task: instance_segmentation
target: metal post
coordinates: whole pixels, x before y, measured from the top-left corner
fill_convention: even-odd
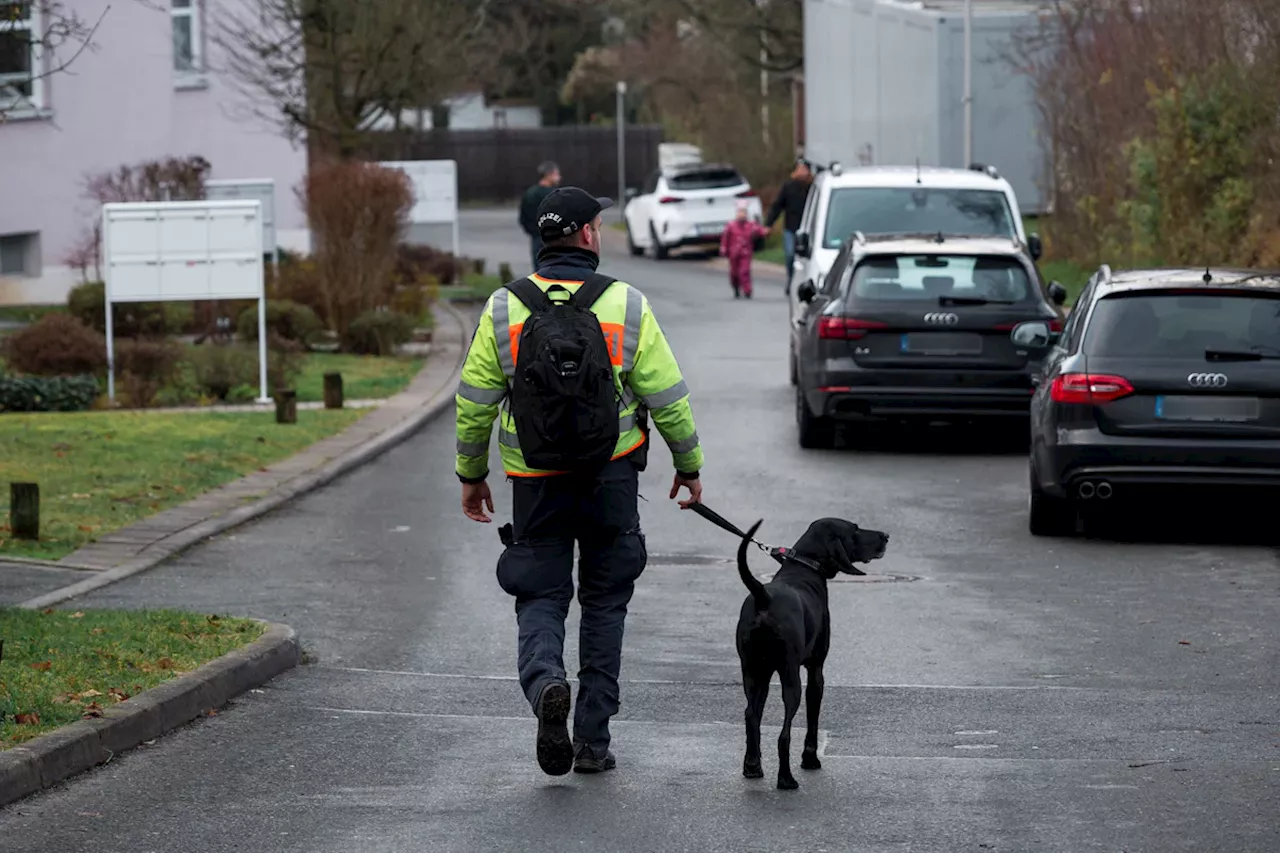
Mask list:
[[[624,218],[622,210],[625,206],[626,194],[625,149],[625,105],[626,83],[618,80],[616,87],[617,158],[618,164],[618,200],[617,204],[620,220]]]
[[[113,314],[113,305],[110,295],[110,288],[108,284],[105,289],[104,303],[106,336],[108,371],[108,397],[111,402],[115,402],[114,355]]]
[[[260,396],[257,403],[270,403],[272,399],[268,396],[267,379],[268,358],[267,339],[267,328],[266,319],[267,305],[265,295],[260,296],[258,307],[259,367],[260,391]]]
[[[964,79],[963,85],[964,89],[963,101],[964,113],[964,161],[961,165],[966,168],[973,163],[973,135],[972,112],[973,95],[972,90],[972,0],[965,0],[964,11],[964,67],[963,71]]]

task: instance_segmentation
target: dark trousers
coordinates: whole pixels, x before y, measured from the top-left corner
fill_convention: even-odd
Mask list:
[[[580,548],[577,597],[581,608],[579,648],[579,687],[575,706],[573,736],[575,743],[589,745],[599,754],[610,742],[608,723],[619,709],[619,678],[625,615],[636,583],[645,566],[647,554],[638,514],[638,469],[627,457],[609,463],[594,480],[575,480],[565,476],[513,479],[513,527],[509,544],[497,563],[497,577],[502,588],[514,597],[518,628],[518,668],[521,687],[534,708],[541,691],[550,682],[567,680],[563,660],[565,622],[574,592],[573,573],[574,543]]]

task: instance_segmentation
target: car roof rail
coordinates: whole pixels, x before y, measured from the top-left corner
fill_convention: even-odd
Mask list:
[[[992,165],[974,162],[969,165],[969,170],[986,174],[995,179],[999,179],[1000,176],[996,167]]]
[[[1104,263],[1100,267],[1098,272],[1099,278],[1099,283],[1104,285],[1110,283],[1112,278],[1112,271],[1109,265]]]

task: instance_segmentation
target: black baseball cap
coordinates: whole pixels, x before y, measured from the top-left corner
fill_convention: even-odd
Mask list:
[[[559,187],[547,194],[537,209],[537,225],[542,240],[552,240],[572,234],[593,221],[600,212],[613,206],[613,201],[606,197],[596,197],[577,187]]]

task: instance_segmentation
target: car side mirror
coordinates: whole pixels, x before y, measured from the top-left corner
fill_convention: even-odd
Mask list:
[[[1056,306],[1060,306],[1064,305],[1068,294],[1066,288],[1060,283],[1056,281],[1051,281],[1048,287],[1048,294],[1050,299]]]
[[[1037,233],[1033,233],[1028,236],[1027,244],[1030,255],[1034,261],[1039,261],[1043,252],[1043,245],[1040,237]]]
[[[639,195],[638,189],[634,187],[626,187],[624,195],[625,201],[629,202]]]
[[[797,297],[801,302],[810,303],[816,296],[816,287],[812,281],[805,281],[797,288]]]
[[[810,234],[805,233],[798,233],[795,239],[795,254],[800,257],[805,258],[811,257],[812,251],[812,246]]]
[[[1010,338],[1016,346],[1040,350],[1047,349],[1056,342],[1058,334],[1052,331],[1049,324],[1044,321],[1028,321],[1017,324],[1010,334]]]

